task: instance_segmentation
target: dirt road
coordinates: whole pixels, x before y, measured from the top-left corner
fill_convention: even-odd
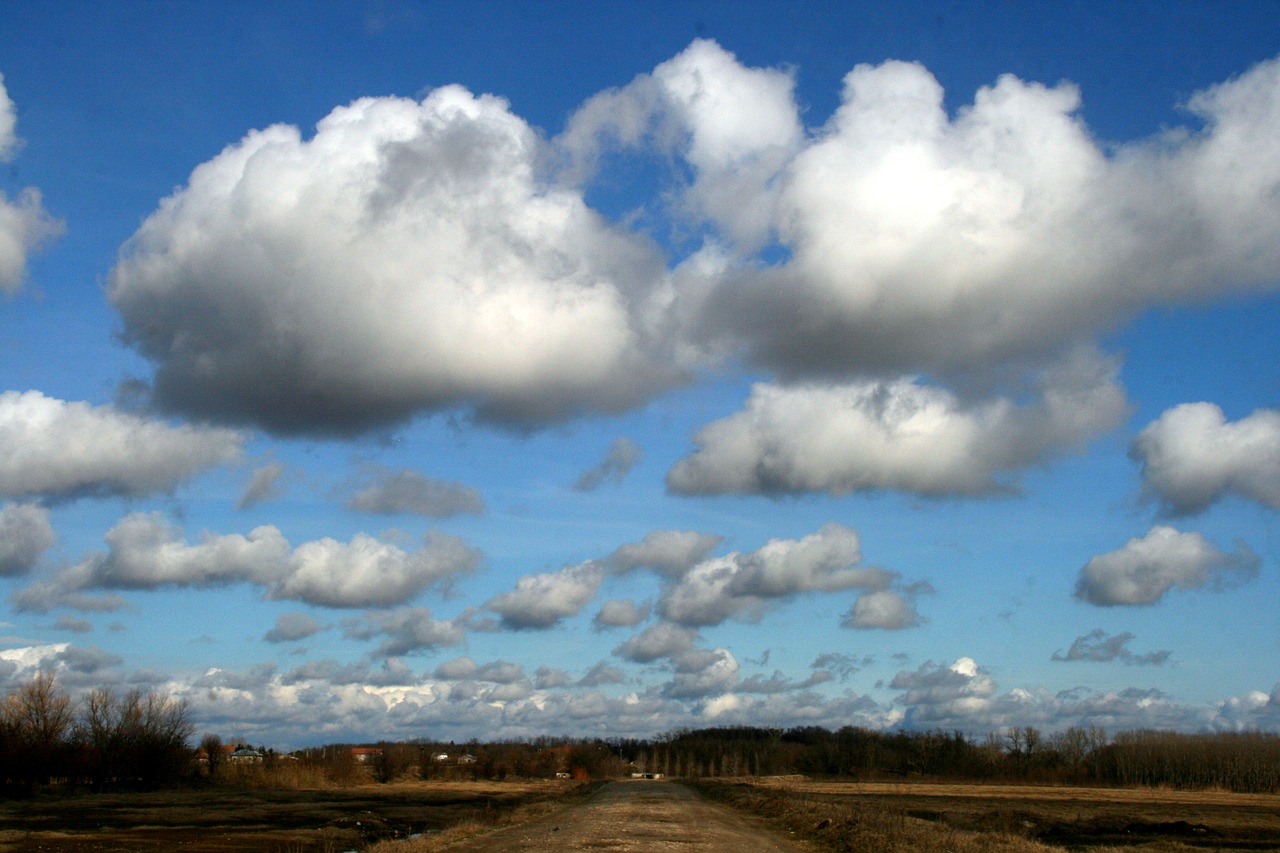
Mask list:
[[[627,781],[610,783],[585,802],[546,818],[514,826],[448,849],[452,853],[517,853],[521,851],[656,851],[732,851],[736,853],[757,853],[761,851],[807,852],[814,849],[782,836],[762,822],[705,800],[681,784],[662,781]]]

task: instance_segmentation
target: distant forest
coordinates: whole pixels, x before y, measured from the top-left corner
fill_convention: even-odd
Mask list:
[[[0,790],[14,796],[51,783],[92,789],[143,788],[219,780],[272,784],[272,779],[337,784],[406,777],[481,779],[572,777],[605,778],[644,773],[675,777],[805,776],[868,780],[901,778],[1029,782],[1105,786],[1160,786],[1262,793],[1280,791],[1280,735],[1260,732],[1189,734],[1147,730],[1107,733],[1098,727],[1077,727],[1046,734],[1032,727],[1014,727],[976,740],[960,732],[879,731],[849,726],[833,730],[815,726],[782,729],[744,726],[675,731],[649,739],[579,739],[546,737],[523,741],[444,743],[424,738],[409,742],[327,745],[284,755],[264,746],[254,752],[261,758],[246,766],[226,760],[224,746],[219,736],[207,735],[198,750],[189,745],[195,729],[186,705],[161,694],[96,689],[75,703],[50,675],[42,674],[0,698]]]

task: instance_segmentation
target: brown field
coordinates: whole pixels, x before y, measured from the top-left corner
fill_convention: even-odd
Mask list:
[[[753,810],[774,809],[777,819],[790,822],[797,831],[838,850],[891,849],[881,840],[866,845],[857,841],[858,832],[883,832],[886,821],[916,834],[916,840],[902,849],[934,849],[922,839],[942,833],[950,837],[936,848],[1007,849],[1014,838],[1033,842],[1026,849],[1062,848],[1084,850],[1202,851],[1207,850],[1280,850],[1280,795],[1235,794],[1229,792],[969,784],[811,781],[796,776],[749,781],[747,785],[719,783],[700,787],[709,795]],[[844,837],[834,837],[843,826]]]
[[[1098,853],[1190,853],[1209,850],[1238,851],[1280,850],[1280,796],[1167,790],[892,782],[829,782],[783,777],[751,780],[706,780],[693,785],[706,797],[768,819],[792,838],[822,850],[888,853],[931,851],[958,853],[1042,853],[1065,849]],[[250,850],[271,853],[340,853],[423,833],[419,844],[378,846],[382,849],[442,849],[503,825],[536,821],[588,796],[596,786],[550,781],[450,782],[416,780],[386,785],[365,784],[348,787],[208,787],[137,794],[46,794],[23,800],[0,800],[0,853],[114,851],[224,853]],[[556,830],[569,825],[556,816]]]
[[[94,794],[43,794],[30,799],[0,800],[0,853],[115,851],[217,853],[232,851],[265,851],[273,853],[339,853],[364,847],[380,839],[401,838],[465,822],[503,823],[515,810],[571,796],[579,787],[578,783],[542,781],[490,782],[412,782],[383,785],[289,789],[265,788],[206,787],[148,793]]]

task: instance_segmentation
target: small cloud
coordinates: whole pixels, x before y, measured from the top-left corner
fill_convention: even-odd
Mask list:
[[[57,540],[49,519],[49,512],[46,508],[33,504],[9,504],[0,509],[0,577],[13,577],[26,574],[36,565],[40,558]]]
[[[552,627],[564,619],[577,614],[594,596],[604,576],[603,568],[594,561],[564,568],[560,571],[525,576],[519,579],[514,590],[494,597],[485,604],[486,609],[499,614],[504,627],[512,629],[543,629]]]
[[[284,463],[277,461],[273,461],[254,470],[244,492],[235,505],[235,509],[241,510],[257,504],[277,498],[282,494],[281,479],[286,469]]]
[[[458,482],[433,479],[409,468],[389,469],[370,463],[365,463],[366,475],[362,483],[363,487],[347,501],[346,506],[350,509],[373,514],[391,515],[408,514],[439,518],[449,517],[462,514],[479,515],[485,511],[484,503],[479,491]]]
[[[694,629],[684,627],[668,622],[657,622],[615,648],[612,653],[617,656],[636,663],[647,663],[666,658],[671,658],[693,649],[693,643],[698,639],[698,632]]]
[[[864,629],[900,630],[920,625],[925,621],[916,610],[915,593],[909,590],[898,591],[891,589],[866,591],[856,599],[851,609],[841,621],[842,626],[849,628]]]
[[[90,633],[93,629],[92,623],[84,619],[78,619],[64,613],[58,617],[53,626],[55,630],[67,631],[77,633]]]
[[[1261,409],[1235,423],[1228,423],[1221,409],[1212,403],[1201,402],[1184,404],[1168,410],[1141,432],[1133,442],[1131,457],[1141,462],[1144,493],[1158,500],[1168,516],[1181,516],[1201,512],[1228,494],[1234,494],[1274,509],[1280,509],[1280,410]]]
[[[1101,629],[1096,629],[1088,634],[1076,638],[1065,654],[1060,650],[1052,654],[1052,661],[1067,662],[1081,661],[1088,662],[1106,662],[1119,661],[1126,665],[1148,666],[1159,666],[1165,664],[1171,656],[1171,651],[1165,650],[1138,655],[1126,648],[1135,636],[1131,632],[1124,632],[1110,637]]]
[[[569,687],[574,683],[572,677],[564,670],[543,665],[537,671],[535,677],[535,687],[540,690],[548,690]]]
[[[1099,606],[1140,606],[1156,604],[1171,588],[1190,589],[1210,588],[1220,590],[1251,580],[1258,572],[1261,559],[1241,542],[1233,553],[1221,551],[1198,533],[1181,532],[1171,527],[1157,525],[1145,537],[1132,539],[1120,549],[1091,559],[1081,570],[1075,593],[1077,598]]]
[[[625,682],[625,676],[621,669],[611,665],[604,661],[600,661],[589,670],[577,683],[580,687],[595,687],[613,684],[620,684]]]
[[[582,473],[573,487],[580,491],[592,491],[598,488],[607,480],[619,484],[644,455],[641,447],[626,437],[620,437],[614,440],[600,464]]]
[[[297,613],[289,613],[278,616],[274,627],[264,635],[264,640],[273,643],[280,643],[295,642],[310,637],[323,630],[323,627],[308,615]]]
[[[647,619],[651,610],[651,606],[648,602],[640,606],[630,600],[611,600],[604,603],[593,619],[593,627],[597,630],[603,630],[616,627],[633,627]]]

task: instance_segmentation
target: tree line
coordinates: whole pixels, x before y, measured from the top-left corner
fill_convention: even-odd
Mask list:
[[[185,703],[153,691],[131,690],[123,693],[107,687],[91,690],[77,703],[58,686],[52,673],[41,673],[0,699],[0,788],[9,793],[29,793],[36,787],[58,781],[99,790],[116,787],[155,787],[178,779],[189,769],[192,755],[188,742],[195,730]]]
[[[833,731],[817,726],[776,729],[745,726],[678,731],[634,747],[635,762],[646,770],[674,776],[745,776],[802,774],[811,776],[861,778],[931,777],[962,780],[1000,780],[1126,786],[1212,787],[1241,792],[1280,792],[1280,734],[1258,732],[1189,734],[1149,730],[1121,731],[1110,737],[1101,727],[1074,727],[1048,735],[1033,727],[1015,727],[974,740],[960,731],[881,731],[849,726]]]
[[[315,747],[285,757],[263,747],[264,770],[287,758],[297,769],[310,769],[329,782],[388,781],[412,773],[424,779],[546,778],[564,773],[575,778],[608,778],[639,772],[679,777],[803,775],[855,779],[922,777],[946,779],[1225,789],[1242,792],[1280,792],[1280,734],[1259,732],[1190,734],[1148,730],[1123,731],[1110,736],[1100,727],[1075,727],[1047,734],[1031,726],[1015,727],[977,739],[958,731],[884,731],[848,726],[833,730],[817,726],[778,728],[735,726],[670,732],[650,739],[537,738],[519,741],[445,743],[428,740],[377,743],[358,764],[350,744]],[[195,728],[186,703],[153,691],[94,689],[75,702],[46,672],[0,697],[0,791],[23,793],[55,781],[100,790],[116,787],[157,787],[198,773],[211,780],[218,776],[222,742],[210,734],[201,744],[207,763],[201,770],[189,743]]]

